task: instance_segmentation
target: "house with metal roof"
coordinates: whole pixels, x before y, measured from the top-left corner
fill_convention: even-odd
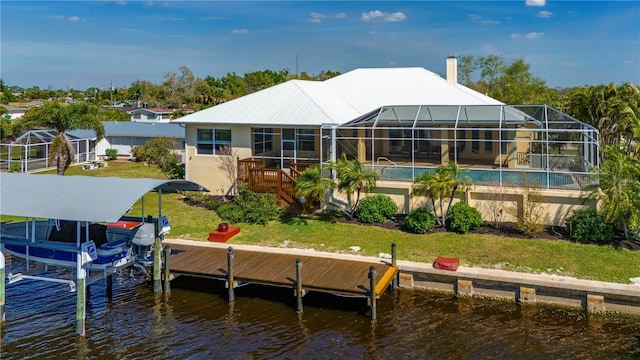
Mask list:
[[[167,123],[171,121],[171,115],[178,109],[156,108],[136,108],[126,111],[130,114],[132,122],[156,122]],[[189,109],[183,109],[188,114],[193,112],[193,110]]]
[[[174,146],[173,150],[182,160],[184,152],[184,127],[178,124],[171,123],[137,122],[103,121],[105,136],[95,144],[95,155],[96,159],[101,159],[106,158],[106,149],[117,149],[119,158],[129,158],[134,147],[141,146],[151,139],[158,137],[166,137],[174,140]],[[91,130],[77,130],[69,133],[76,136],[95,139],[95,133]]]
[[[294,80],[185,116],[175,121],[186,127],[186,152],[185,157],[187,179],[226,193],[233,185],[224,169],[229,157],[238,158],[238,178],[257,189],[268,188],[255,181],[279,183],[280,193],[292,187],[297,173],[308,163],[327,164],[344,154],[348,159],[356,159],[379,174],[378,190],[393,195],[403,213],[420,204],[410,196],[413,179],[421,174],[453,161],[470,172],[475,183],[483,186],[516,187],[534,183],[546,190],[568,190],[579,191],[586,185],[589,168],[598,165],[598,131],[592,127],[546,106],[510,106],[457,83],[455,56],[447,60],[447,79],[423,68],[382,68],[358,69],[321,82]],[[281,196],[297,199],[294,192]]]

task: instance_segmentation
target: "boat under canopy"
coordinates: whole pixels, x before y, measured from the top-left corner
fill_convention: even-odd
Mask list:
[[[209,191],[198,184],[187,180],[138,179],[111,177],[68,176],[36,174],[8,173],[0,173],[0,215],[18,216],[22,217],[110,223],[116,221],[143,196],[148,192],[153,191],[171,192],[176,191]]]

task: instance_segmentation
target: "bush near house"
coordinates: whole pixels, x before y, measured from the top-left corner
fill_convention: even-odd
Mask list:
[[[116,160],[118,156],[118,150],[116,149],[106,149],[106,152],[105,150],[107,160]]]
[[[222,205],[218,208],[218,214],[222,219],[232,223],[244,223],[266,225],[269,221],[279,219],[283,211],[281,207],[277,205],[277,198],[272,194],[255,193],[249,190],[247,184],[240,184],[238,188],[238,195],[234,197],[230,203]]]
[[[436,216],[432,213],[430,209],[426,207],[421,207],[415,209],[411,211],[407,215],[405,219],[405,227],[407,231],[418,234],[423,234],[430,230],[435,226],[436,220]]]
[[[465,202],[461,201],[452,206],[447,215],[446,224],[445,223],[447,230],[456,232],[461,234],[465,234],[472,230],[476,229],[483,225],[483,221],[480,213],[476,208],[472,207]]]
[[[360,222],[366,223],[383,222],[388,219],[391,219],[397,212],[397,205],[389,195],[377,194],[368,197],[361,200],[355,212],[355,215]]]
[[[604,218],[593,208],[586,208],[588,209],[576,210],[566,221],[565,225],[569,233],[569,238],[580,243],[605,244],[611,243],[613,237],[613,227],[611,223],[606,222]]]

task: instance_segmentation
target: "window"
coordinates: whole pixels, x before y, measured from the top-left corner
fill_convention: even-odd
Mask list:
[[[201,155],[217,155],[223,147],[231,145],[231,129],[197,129],[197,153]]]
[[[315,130],[309,130],[297,129],[297,138],[298,136],[297,143],[298,149],[296,150],[303,151],[315,151]]]
[[[472,132],[472,152],[475,153],[479,153],[480,151],[480,144],[479,140],[480,134],[480,130],[474,129],[470,132]]]
[[[490,130],[485,130],[485,144],[484,142],[485,148],[485,153],[488,154],[492,154],[493,152],[493,140],[492,131]]]
[[[253,139],[254,148],[253,150],[255,155],[267,153],[273,151],[273,128],[257,128],[253,130],[254,134],[254,141]]]

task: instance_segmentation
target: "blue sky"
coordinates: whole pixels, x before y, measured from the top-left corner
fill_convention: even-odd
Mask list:
[[[628,82],[640,84],[640,1],[630,1],[401,1],[372,2],[366,1],[238,1],[234,2],[214,1],[1,1],[0,76],[8,85],[84,89],[91,87],[108,88],[111,80],[114,87],[128,87],[135,79],[161,83],[166,72],[178,72],[181,66],[186,66],[198,77],[220,77],[232,72],[242,75],[253,71],[286,69],[316,74],[323,70],[346,72],[360,67],[396,67],[419,66],[440,74],[445,73],[445,60],[448,54],[483,56],[495,53],[510,62],[522,56],[531,67],[531,72],[546,81],[548,86],[573,86]]]

